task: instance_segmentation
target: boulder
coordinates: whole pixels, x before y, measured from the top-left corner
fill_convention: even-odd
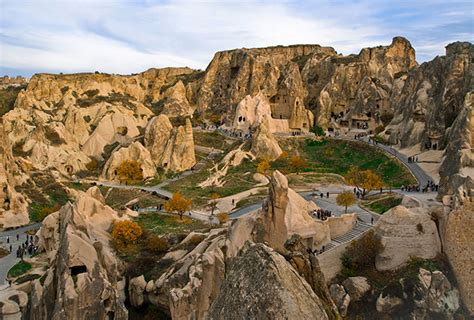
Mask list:
[[[347,292],[351,298],[352,301],[358,301],[362,298],[370,291],[371,287],[369,283],[368,282],[367,278],[359,276],[355,277],[350,277],[343,282],[342,284]]]
[[[8,320],[19,320],[23,319],[22,315],[25,313],[28,306],[28,296],[26,292],[11,288],[4,288],[0,289],[0,318]]]
[[[343,286],[336,284],[332,284],[329,288],[330,293],[331,297],[336,305],[341,316],[344,317],[347,315],[348,308],[351,300],[350,296],[347,293]]]
[[[190,120],[187,118],[184,126],[180,126],[176,128],[173,127],[167,116],[161,115],[151,119],[145,130],[145,135],[144,139],[146,148],[150,151],[151,156],[156,166],[160,167],[167,171],[170,170],[176,172],[187,170],[193,167],[196,163],[192,126]]]
[[[383,314],[389,314],[395,310],[397,308],[403,305],[403,303],[404,303],[402,299],[398,297],[389,295],[384,296],[382,292],[377,299],[376,302],[376,310],[379,312]]]
[[[208,319],[255,319],[260,318],[283,319],[329,319],[321,301],[311,288],[285,260],[282,256],[263,244],[254,244],[245,249],[234,261],[227,272],[219,294],[214,301],[209,311]]]
[[[270,119],[272,111],[269,103],[267,99],[263,94],[264,93],[259,92],[256,96],[252,97],[253,96],[248,95],[241,101],[239,103],[236,110],[232,126],[235,130],[238,130],[244,133],[248,133],[251,130],[258,127],[265,119]]]
[[[145,296],[144,294],[147,287],[147,283],[143,275],[131,279],[129,283],[129,296],[130,302],[132,306],[138,308],[142,306],[145,301]]]
[[[441,244],[436,225],[429,214],[422,208],[414,208],[408,209],[402,206],[397,206],[384,213],[378,221],[375,227],[376,234],[381,238],[381,242],[384,247],[381,253],[376,256],[376,266],[377,270],[392,270],[401,267],[412,257],[419,257],[425,259],[431,259],[436,257],[441,251]]]

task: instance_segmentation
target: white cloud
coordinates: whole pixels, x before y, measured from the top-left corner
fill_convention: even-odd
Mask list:
[[[267,1],[170,1],[159,3],[155,1],[135,1],[91,0],[86,1],[28,0],[2,0],[0,18],[0,67],[16,69],[59,72],[100,71],[119,73],[139,72],[150,67],[175,66],[187,66],[204,69],[216,51],[244,47],[258,47],[274,45],[287,45],[301,43],[314,43],[332,46],[341,53],[356,53],[364,47],[390,43],[392,37],[406,32],[409,36],[416,35],[423,30],[423,23],[432,30],[440,26],[435,17],[428,16],[423,21],[416,20],[410,25],[392,25],[384,11],[384,5],[365,0],[351,2],[342,0],[313,2]],[[445,43],[435,39],[430,39],[421,45],[424,56],[443,50]],[[447,15],[451,21],[465,16],[457,10],[450,10]],[[410,18],[410,11],[397,12],[399,17]]]

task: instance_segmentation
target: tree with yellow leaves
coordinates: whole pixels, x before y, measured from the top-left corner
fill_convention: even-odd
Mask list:
[[[296,155],[291,158],[289,163],[291,167],[293,167],[296,171],[298,175],[307,165],[307,161],[301,157],[297,155]]]
[[[117,175],[121,183],[129,184],[133,184],[139,182],[143,180],[143,175],[140,163],[138,161],[132,160],[124,160],[119,166],[117,169]]]
[[[361,170],[357,167],[351,167],[351,168],[345,178],[348,183],[355,186],[362,191],[362,196],[364,196],[372,190],[384,187],[383,186],[383,182],[381,178],[375,173],[371,170]]]
[[[164,205],[165,210],[169,212],[175,212],[179,214],[181,221],[184,213],[190,209],[192,204],[192,200],[188,199],[183,196],[179,192],[175,192],[174,194],[173,192],[172,198],[167,201]]]
[[[356,197],[355,196],[352,192],[347,191],[340,194],[336,197],[336,203],[341,206],[344,206],[345,208],[345,213],[347,213],[347,208],[348,206],[352,206],[356,201]]]
[[[208,205],[211,210],[211,215],[213,215],[215,210],[217,209],[217,205],[218,203],[217,199],[221,198],[219,197],[221,196],[217,193],[212,193],[210,196],[210,203],[209,201]]]
[[[217,215],[217,219],[218,218],[220,224],[222,224],[228,221],[229,219],[230,218],[228,213],[222,212]]]
[[[127,252],[133,247],[138,239],[139,239],[143,232],[142,228],[135,222],[127,220],[119,221],[114,223],[111,233],[115,246],[118,251],[122,253]]]
[[[270,170],[270,164],[268,160],[267,159],[263,159],[258,163],[257,168],[257,172],[264,175],[268,175]]]

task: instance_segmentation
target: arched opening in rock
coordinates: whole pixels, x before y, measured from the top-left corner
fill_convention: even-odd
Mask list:
[[[67,173],[70,174],[73,172],[73,167],[70,165],[66,165],[65,168]]]
[[[88,272],[87,271],[87,267],[85,265],[82,265],[78,266],[69,267],[71,276],[77,276],[79,274]]]

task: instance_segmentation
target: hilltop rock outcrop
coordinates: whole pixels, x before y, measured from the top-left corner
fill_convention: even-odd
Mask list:
[[[13,157],[10,143],[5,132],[2,119],[0,117],[0,228],[7,228],[16,227],[27,224],[29,221],[28,210],[27,211],[28,204],[23,196],[14,189],[20,182],[20,175],[18,166],[17,166]]]
[[[120,265],[109,245],[110,237],[108,232],[113,221],[127,218],[121,217],[115,211],[101,202],[102,198],[98,189],[94,186],[85,193],[80,193],[77,198],[75,204],[66,204],[61,210],[50,215],[45,219],[42,227],[39,232],[39,246],[46,251],[50,267],[46,272],[43,283],[35,279],[31,285],[30,302],[28,319],[87,319],[91,317],[95,319],[128,319],[128,312],[124,305],[123,294],[118,291],[121,282],[119,269]]]
[[[173,127],[167,116],[163,115],[159,115],[150,121],[145,130],[144,142],[146,147],[150,152],[152,158],[156,166],[160,167],[167,171],[168,170],[177,172],[187,170],[193,167],[196,162],[192,126],[190,120],[187,118],[184,126],[180,126],[176,128]]]
[[[441,251],[441,242],[436,225],[429,214],[423,210],[418,208],[414,208],[408,209],[402,206],[397,206],[384,213],[375,226],[376,234],[381,237],[381,242],[384,247],[382,251],[376,258],[376,266],[377,270],[392,270],[402,266],[412,257],[417,257],[425,259],[431,259],[436,257]]]

